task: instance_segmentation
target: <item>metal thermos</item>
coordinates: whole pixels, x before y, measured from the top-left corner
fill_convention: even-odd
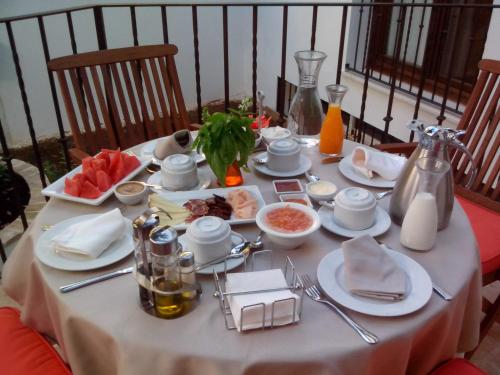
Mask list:
[[[426,126],[418,120],[412,120],[407,127],[416,132],[419,139],[418,145],[406,163],[395,185],[391,198],[389,210],[390,215],[393,221],[401,226],[405,215],[411,203],[417,192],[419,184],[416,164],[416,160],[422,157],[435,157],[450,163],[448,146],[453,147],[466,154],[472,165],[470,171],[469,180],[465,187],[469,188],[475,178],[476,170],[472,155],[462,142],[458,141],[458,137],[464,134],[464,132],[435,125]],[[438,209],[438,230],[446,228],[449,222],[453,207],[454,199],[454,185],[452,168],[450,169],[442,179],[438,186],[436,196],[436,201]]]

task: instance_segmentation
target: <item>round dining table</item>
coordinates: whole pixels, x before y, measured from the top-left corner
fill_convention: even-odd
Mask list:
[[[458,352],[470,351],[478,342],[481,298],[481,273],[476,241],[467,217],[456,200],[449,226],[438,233],[434,248],[427,252],[417,252],[404,248],[399,242],[400,226],[392,223],[388,231],[377,238],[394,250],[410,257],[425,269],[434,283],[447,291],[453,298],[448,302],[434,292],[423,308],[403,316],[383,317],[360,313],[341,307],[349,316],[378,337],[379,343],[369,345],[331,309],[304,296],[301,320],[293,325],[242,332],[226,329],[218,300],[213,297],[214,285],[212,275],[198,276],[203,292],[197,307],[186,315],[172,320],[159,319],[144,312],[140,307],[137,283],[131,274],[119,277],[63,294],[58,291],[60,286],[132,265],[134,261],[132,255],[112,265],[94,271],[72,272],[49,268],[37,259],[34,251],[44,225],[51,225],[79,215],[105,212],[119,206],[123,215],[132,219],[144,211],[146,204],[125,207],[113,196],[97,207],[52,198],[26,231],[5,265],[2,284],[7,294],[22,305],[22,319],[25,324],[55,339],[74,374],[108,375],[113,374],[204,374],[356,374],[426,374],[441,362],[451,358]],[[345,239],[320,227],[303,245],[293,250],[274,249],[273,244],[264,236],[264,248],[273,249],[273,256],[279,261],[290,256],[299,274],[307,274],[315,281],[318,264],[329,253],[339,248]],[[302,150],[312,161],[312,173],[337,185],[339,189],[351,186],[360,186],[344,177],[339,171],[338,163],[323,164],[316,148]],[[252,167],[250,173],[244,173],[244,185],[258,185],[266,204],[279,201],[272,184],[273,177],[261,174]],[[258,234],[256,224],[233,225],[232,229],[252,240]],[[356,144],[346,140],[343,154],[348,155]],[[391,195],[379,200],[379,205],[387,211]],[[144,172],[135,179],[146,180],[149,175]],[[306,183],[305,175],[295,177]],[[140,154],[140,145],[131,150]],[[384,189],[367,188],[378,193]],[[216,187],[214,176],[211,187]],[[210,169],[205,163],[201,168]]]

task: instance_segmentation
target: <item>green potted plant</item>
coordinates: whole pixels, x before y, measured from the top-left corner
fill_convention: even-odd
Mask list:
[[[210,114],[207,108],[204,108],[202,118],[203,125],[200,129],[192,147],[199,152],[203,152],[209,165],[217,178],[219,183],[222,187],[242,185],[243,179],[241,175],[240,168],[248,171],[247,161],[254,148],[255,144],[255,135],[251,128],[253,119],[248,116],[247,111],[250,103],[250,99],[244,99],[237,110],[230,109],[228,113],[217,112]]]

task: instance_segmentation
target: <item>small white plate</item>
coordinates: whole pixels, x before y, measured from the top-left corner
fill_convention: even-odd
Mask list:
[[[198,184],[194,187],[190,189],[186,190],[176,190],[179,191],[191,191],[207,189],[211,183],[211,178],[209,170],[198,170]],[[161,174],[161,170],[153,174],[148,178],[147,183],[149,184],[162,185]],[[174,191],[168,189],[164,187],[165,190],[169,191],[174,192]]]
[[[399,266],[403,269],[406,274],[408,287],[406,296],[403,300],[393,301],[362,297],[350,293],[344,282],[344,259],[342,249],[337,249],[325,256],[320,262],[317,271],[317,278],[322,290],[332,299],[336,302],[352,310],[369,315],[387,317],[405,315],[416,311],[425,306],[431,297],[432,293],[432,283],[430,278],[425,269],[412,259],[405,255],[390,249],[386,249],[387,252]]]
[[[347,178],[357,183],[364,185],[373,187],[386,188],[394,188],[396,181],[387,180],[376,174],[371,179],[361,175],[353,167],[350,155],[345,157],[338,163],[339,171]]]
[[[64,192],[65,186],[65,178],[72,177],[83,170],[81,165],[71,171],[48,186],[41,191],[42,195],[85,204],[96,206],[100,205],[105,200],[113,194],[114,188],[117,184],[131,180],[136,175],[140,172],[150,163],[150,159],[139,157],[140,165],[134,170],[122,179],[100,195],[99,198],[91,199],[73,196]]]
[[[358,237],[367,234],[373,237],[383,234],[391,227],[391,220],[389,214],[382,208],[378,206],[376,207],[375,216],[375,223],[369,228],[362,230],[351,230],[343,227],[337,224],[334,219],[333,214],[334,208],[333,210],[327,207],[322,206],[318,211],[321,221],[323,227],[328,230],[334,233],[345,237],[352,238]]]
[[[264,174],[275,177],[290,177],[297,176],[303,174],[311,168],[312,164],[311,160],[306,156],[301,154],[300,157],[298,166],[295,170],[283,172],[284,171],[277,171],[270,169],[264,164],[258,164],[252,161],[254,168],[258,171]],[[255,156],[261,158],[265,158],[268,152],[264,152]]]
[[[208,275],[212,275],[214,270],[216,273],[220,273],[224,272],[225,265],[223,260],[222,262],[209,266],[200,270],[196,272],[197,274]],[[245,257],[242,256],[237,258],[229,259],[227,261],[227,271],[234,269],[239,266],[245,262]],[[233,231],[231,234],[232,246],[234,246],[246,241],[245,237],[238,233]],[[183,250],[190,251],[186,244],[186,233],[178,237],[179,243],[183,245]]]
[[[158,140],[164,138],[161,138],[157,139],[151,140],[142,147],[140,152],[141,156],[147,158],[151,158],[153,164],[160,165],[162,160],[157,159],[154,155],[154,150],[158,141]],[[206,158],[204,154],[200,154],[194,150],[187,154],[192,157],[198,165],[206,160]]]
[[[128,256],[134,249],[134,245],[132,237],[132,222],[129,220],[129,229],[124,237],[114,242],[98,257],[94,259],[83,255],[71,254],[59,254],[55,252],[51,244],[51,240],[57,235],[66,231],[69,226],[98,216],[100,214],[79,215],[56,224],[50,229],[42,234],[37,241],[35,248],[35,254],[42,263],[53,268],[69,271],[83,271],[97,269],[114,263]]]

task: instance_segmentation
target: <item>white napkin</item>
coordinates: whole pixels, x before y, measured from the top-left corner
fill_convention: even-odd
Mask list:
[[[250,272],[232,273],[227,273],[226,292],[236,292],[287,287],[285,278],[281,269],[270,269],[272,270]],[[245,306],[261,303],[265,303],[265,326],[271,326],[272,305],[274,301],[290,298],[296,299],[296,311],[298,311],[300,297],[288,290],[272,292],[228,296],[228,300],[233,318],[238,331],[241,332],[240,326],[241,320],[241,308]],[[243,330],[262,328],[263,312],[263,305],[246,308],[243,313]],[[274,325],[285,325],[293,322],[293,300],[275,303],[274,312]],[[295,321],[299,320],[298,314],[295,314]]]
[[[351,159],[354,169],[362,175],[368,178],[373,178],[373,171],[385,179],[390,180],[395,180],[399,175],[407,159],[397,155],[386,153],[363,147],[357,147],[352,151]]]
[[[179,130],[171,135],[157,141],[154,152],[153,153],[155,157],[161,160],[165,159],[168,156],[175,154],[182,154],[191,151],[191,146],[193,142],[191,134],[188,130]],[[183,138],[188,136],[188,142],[182,146],[178,141]]]
[[[69,227],[62,233],[52,238],[51,244],[56,252],[66,252],[84,255],[95,259],[114,241],[123,237],[127,228],[127,220],[121,214],[120,210],[117,208],[94,218],[74,224]]]
[[[344,257],[344,276],[346,285],[351,292],[361,296],[375,298],[395,300],[403,299],[405,295],[407,279],[405,273],[377,242],[375,239],[368,235],[364,235],[341,243]]]

